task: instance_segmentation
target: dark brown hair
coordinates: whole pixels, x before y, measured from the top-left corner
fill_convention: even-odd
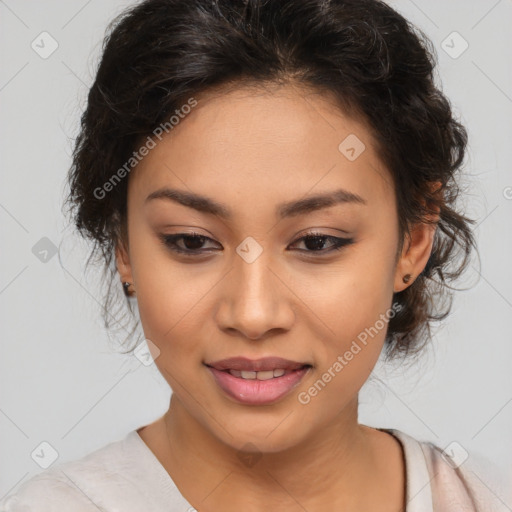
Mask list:
[[[106,328],[114,325],[112,305],[120,303],[113,295],[113,282],[118,283],[114,254],[115,245],[126,235],[127,176],[106,194],[97,193],[130,158],[138,143],[191,99],[214,87],[232,84],[279,84],[289,82],[332,94],[345,112],[356,115],[370,127],[380,157],[394,179],[400,232],[399,256],[405,237],[415,222],[429,222],[429,214],[440,212],[432,253],[422,273],[404,291],[395,294],[392,301],[402,308],[389,322],[385,350],[387,359],[418,353],[431,338],[431,322],[444,319],[452,307],[450,282],[459,277],[467,266],[475,242],[469,224],[475,222],[455,210],[460,188],[455,176],[462,166],[467,142],[467,131],[453,116],[450,103],[434,82],[435,51],[429,38],[381,0],[146,0],[121,14],[109,24],[97,73],[89,92],[73,154],[73,162],[69,174],[70,193],[66,201],[72,211],[74,223],[79,233],[95,242],[90,256],[99,255],[107,275],[104,314]],[[432,183],[441,183],[440,190],[432,191]]]

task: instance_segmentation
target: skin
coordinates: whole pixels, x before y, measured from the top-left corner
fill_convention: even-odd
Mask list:
[[[383,347],[386,328],[380,330],[351,361],[305,406],[298,399],[299,392],[308,390],[351,345],[356,337],[392,307],[392,294],[410,286],[426,264],[431,252],[435,225],[415,225],[397,261],[398,221],[391,177],[378,157],[368,128],[362,121],[346,116],[329,97],[286,84],[280,88],[220,90],[199,96],[197,105],[138,165],[128,178],[128,240],[119,244],[116,253],[119,277],[134,284],[144,334],[158,349],[156,365],[173,390],[169,409],[162,418],[138,431],[189,502],[200,511],[258,511],[279,508],[289,511],[367,510],[397,512],[405,507],[405,478],[402,445],[392,435],[357,423],[358,392],[371,374]],[[275,355],[314,366],[292,392],[272,405],[242,405],[222,392],[203,363],[240,355],[253,359]],[[280,220],[274,215],[277,204],[343,188],[364,197],[366,204],[347,203]],[[162,198],[144,203],[150,193],[164,186],[201,194],[224,204],[234,215],[227,221]],[[159,235],[194,231],[211,239],[189,247],[210,250],[209,255],[195,258],[178,255],[160,241]],[[333,241],[309,245],[299,239],[312,230],[329,236],[354,238],[354,244],[327,253]],[[355,161],[349,161],[337,148],[349,134],[355,134],[367,147]],[[256,260],[248,264],[235,250],[248,235],[254,238],[264,250]],[[246,463],[240,455],[250,442],[259,456],[254,464]],[[406,285],[401,278],[409,272],[414,277]]]

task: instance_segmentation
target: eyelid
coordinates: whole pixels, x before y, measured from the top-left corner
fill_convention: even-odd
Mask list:
[[[317,251],[299,250],[299,251],[308,257],[315,258],[331,255],[354,243],[354,238],[350,237],[341,237],[324,233],[313,229],[304,233],[304,234],[298,236],[290,245],[293,245],[304,240],[318,238],[322,238],[332,240],[333,244],[330,248]],[[319,256],[314,256],[316,254]]]
[[[292,246],[304,240],[317,238],[321,238],[334,241],[330,248],[317,250],[298,249],[297,252],[307,255],[308,258],[316,258],[332,254],[336,251],[340,251],[345,247],[354,243],[354,239],[349,237],[340,237],[324,233],[316,229],[311,229],[298,235],[288,246]],[[220,243],[209,237],[196,232],[178,232],[180,233],[158,235],[162,244],[175,253],[194,258],[212,254],[216,249],[183,249],[177,246],[176,240],[188,238],[198,238],[220,244]]]
[[[344,230],[332,228],[324,227],[326,228],[308,228],[305,230],[299,232],[296,236],[301,237],[309,235],[329,237],[342,238],[350,238],[350,232]],[[341,236],[328,233],[324,230],[333,230],[338,232],[342,234]]]
[[[204,241],[211,241],[221,245],[212,238],[197,232],[177,232],[179,233],[167,234],[158,235],[164,246],[165,246],[170,250],[179,254],[190,255],[197,257],[201,255],[201,253],[209,255],[210,251],[200,250],[202,249],[194,250],[189,250],[178,248],[176,244],[175,240],[183,239],[188,237],[191,238],[201,238],[206,240]]]

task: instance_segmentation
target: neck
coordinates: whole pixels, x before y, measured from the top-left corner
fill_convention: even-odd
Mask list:
[[[325,505],[332,509],[334,499],[345,506],[358,504],[366,486],[375,472],[375,462],[368,427],[357,423],[357,398],[338,414],[335,421],[292,447],[269,453],[261,453],[251,444],[243,442],[243,449],[237,449],[221,441],[186,411],[179,400],[172,395],[169,410],[163,418],[165,434],[168,439],[169,458],[164,464],[170,475],[184,496],[201,510],[265,510],[286,505],[288,510],[302,510]]]

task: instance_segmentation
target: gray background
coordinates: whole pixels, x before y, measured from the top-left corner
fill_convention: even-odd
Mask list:
[[[1,65],[0,70],[0,145],[2,186],[0,190],[1,253],[0,300],[1,327],[0,388],[0,498],[16,490],[20,484],[43,469],[30,454],[40,452],[44,440],[56,450],[59,462],[78,458],[163,415],[168,405],[170,390],[154,365],[145,366],[135,357],[116,354],[114,342],[102,326],[98,282],[82,273],[88,246],[75,235],[61,213],[73,136],[95,71],[105,27],[116,14],[132,3],[112,0],[34,1],[0,0]],[[475,259],[462,285],[472,288],[456,294],[451,317],[435,333],[434,344],[421,360],[410,368],[377,366],[372,378],[361,391],[360,422],[373,426],[398,428],[418,439],[431,441],[443,448],[455,440],[472,454],[484,456],[512,476],[512,339],[509,321],[512,310],[512,166],[511,157],[512,129],[511,0],[447,0],[425,1],[400,0],[389,3],[427,33],[434,42],[439,60],[439,81],[469,133],[470,143],[464,184],[466,195],[461,207],[479,223],[475,230],[481,254],[481,276]],[[30,45],[45,30],[59,43],[56,52],[43,59]],[[461,41],[449,35],[456,30],[469,44],[469,49],[454,59],[442,48],[448,43],[458,53]],[[49,252],[43,262],[40,250],[51,243],[60,249],[60,257]],[[52,48],[46,38],[43,51]],[[46,455],[52,450],[43,444]]]

